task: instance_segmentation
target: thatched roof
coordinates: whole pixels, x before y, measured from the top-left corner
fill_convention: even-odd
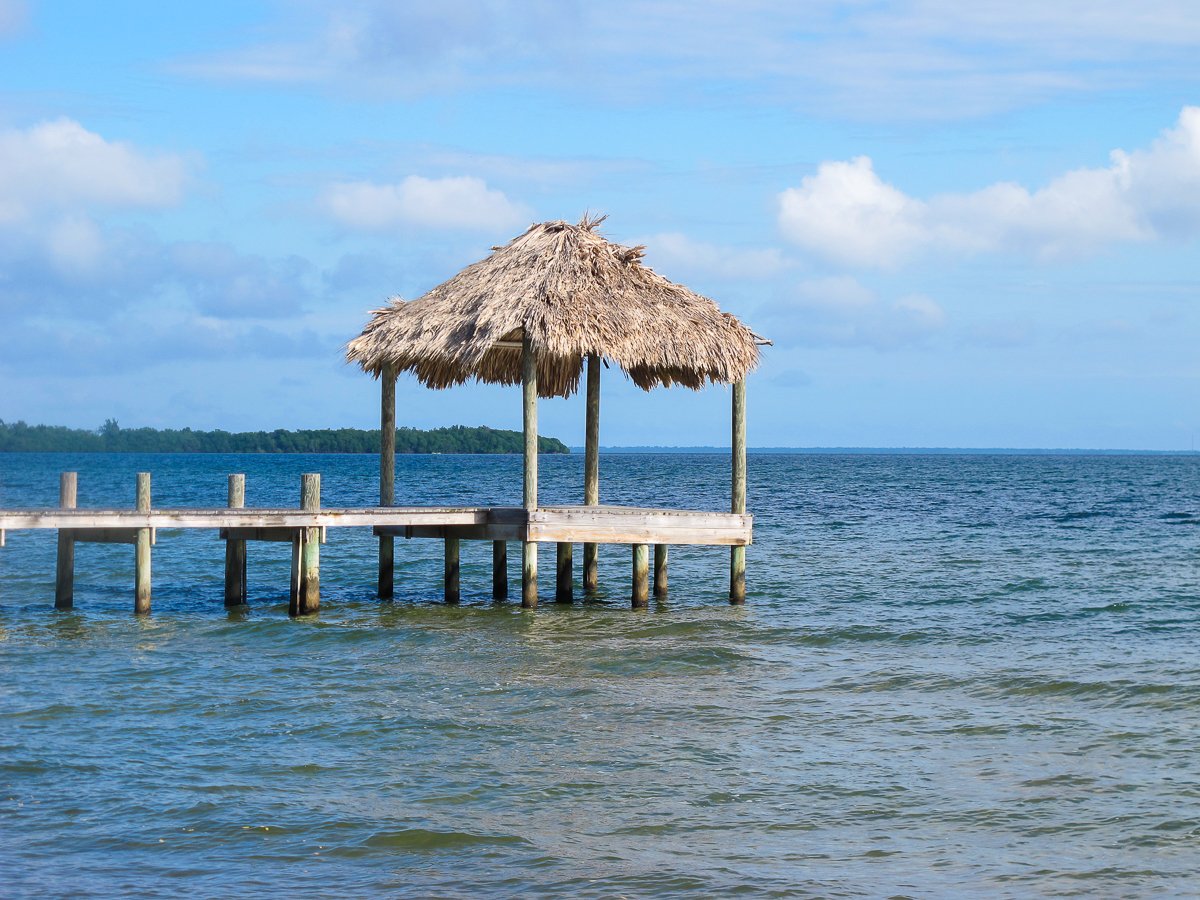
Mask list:
[[[400,372],[412,371],[423,384],[436,389],[475,379],[490,383],[517,384],[521,381],[521,338],[527,333],[537,356],[539,395],[567,396],[577,388],[584,357],[594,353],[622,368],[642,389],[679,384],[699,390],[706,382],[734,383],[757,365],[761,339],[735,317],[720,310],[715,302],[668,280],[641,263],[643,247],[626,248],[606,241],[595,228],[604,218],[585,218],[577,226],[558,221],[532,225],[526,232],[411,303],[396,298],[374,312],[361,335],[348,343],[346,357],[376,376],[390,363]]]

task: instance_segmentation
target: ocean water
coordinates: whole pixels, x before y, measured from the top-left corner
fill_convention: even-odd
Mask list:
[[[374,598],[374,541],[366,531],[332,530],[322,552],[322,608],[318,617],[287,619],[288,547],[250,544],[250,605],[230,613],[221,606],[223,546],[213,533],[160,531],[154,553],[154,614],[132,617],[132,547],[79,545],[74,612],[53,610],[54,533],[13,532],[0,552],[0,895],[21,896],[577,896],[581,897],[1196,896],[1200,885],[1200,458],[1129,456],[751,455],[749,505],[756,518],[745,608],[727,605],[727,549],[672,548],[669,599],[630,611],[628,549],[602,549],[600,596],[553,604],[553,547],[542,551],[542,606],[534,612],[490,600],[490,546],[464,543],[461,606],[440,603],[440,544],[398,540],[396,601]],[[0,455],[0,506],[55,505],[59,470],[78,470],[80,506],[132,505],[136,470],[153,471],[155,505],[222,505],[226,472],[246,472],[248,505],[298,505],[300,472],[321,471],[325,505],[369,505],[377,494],[376,459],[356,456],[127,456]],[[729,462],[720,455],[608,455],[601,460],[605,502],[723,509]],[[517,503],[520,492],[519,458],[434,456],[398,460],[398,503]],[[582,495],[582,457],[543,457],[542,502],[576,501]]]

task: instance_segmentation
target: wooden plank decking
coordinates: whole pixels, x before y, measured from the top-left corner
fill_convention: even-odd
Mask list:
[[[256,537],[241,530],[356,527],[371,527],[379,534],[413,537],[457,537],[466,539],[633,544],[690,544],[745,546],[751,542],[752,516],[741,514],[612,506],[555,506],[526,510],[516,507],[394,507],[326,508],[316,510],[245,508],[153,508],[146,512],[128,508],[80,509],[45,508],[0,510],[0,531],[66,529],[78,532],[99,531],[115,539],[115,529],[224,529],[230,538]]]

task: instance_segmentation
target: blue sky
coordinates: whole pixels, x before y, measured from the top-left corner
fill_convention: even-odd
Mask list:
[[[610,240],[646,244],[649,265],[709,296],[775,341],[748,386],[752,446],[978,446],[1188,449],[1200,441],[1200,16],[1191,0],[1007,2],[609,2],[272,3],[46,3],[0,0],[0,419],[94,427],[110,416],[127,425],[253,428],[375,426],[377,385],[342,362],[341,347],[390,294],[414,298],[534,222],[603,211]],[[728,444],[728,390],[640,392],[611,369],[604,386],[603,444]],[[434,393],[401,379],[399,422],[421,427],[460,423],[520,427],[519,391],[474,385]],[[584,410],[578,397],[542,404],[542,431],[581,443]]]

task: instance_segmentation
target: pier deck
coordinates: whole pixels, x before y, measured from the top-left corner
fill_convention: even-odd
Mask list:
[[[63,529],[77,531],[131,529],[214,529],[232,532],[225,536],[238,539],[240,529],[285,529],[351,527],[372,527],[377,534],[417,538],[424,537],[545,542],[648,543],[744,546],[751,542],[752,516],[741,514],[614,506],[551,506],[528,510],[518,507],[395,507],[323,508],[318,510],[255,508],[153,508],[146,512],[127,508],[69,509],[56,508],[0,509],[0,531]]]
[[[536,545],[553,542],[557,547],[555,600],[568,603],[573,595],[573,544],[584,544],[584,590],[595,591],[595,548],[600,544],[624,544],[632,547],[634,607],[645,606],[649,597],[649,547],[654,546],[654,594],[663,598],[667,591],[668,545],[725,545],[738,554],[751,542],[752,517],[746,514],[597,505],[555,506],[433,506],[321,507],[319,473],[301,475],[300,508],[245,508],[245,475],[228,475],[228,506],[207,508],[157,508],[152,505],[150,473],[138,473],[134,508],[77,508],[77,473],[65,472],[60,475],[60,507],[0,510],[0,547],[5,545],[7,531],[56,530],[58,546],[55,586],[55,607],[68,610],[73,604],[76,543],[114,543],[135,545],[135,613],[149,613],[151,596],[151,551],[159,531],[213,529],[226,544],[225,597],[227,607],[246,603],[246,548],[248,542],[289,542],[293,548],[289,610],[294,616],[315,612],[319,606],[319,552],[328,528],[370,528],[379,541],[379,597],[393,596],[395,537],[441,539],[445,549],[445,598],[452,603],[459,599],[459,545],[462,540],[485,540],[493,543],[493,596],[500,600],[508,595],[507,542],[523,543],[522,606],[536,606]],[[733,557],[731,576],[740,572]]]

